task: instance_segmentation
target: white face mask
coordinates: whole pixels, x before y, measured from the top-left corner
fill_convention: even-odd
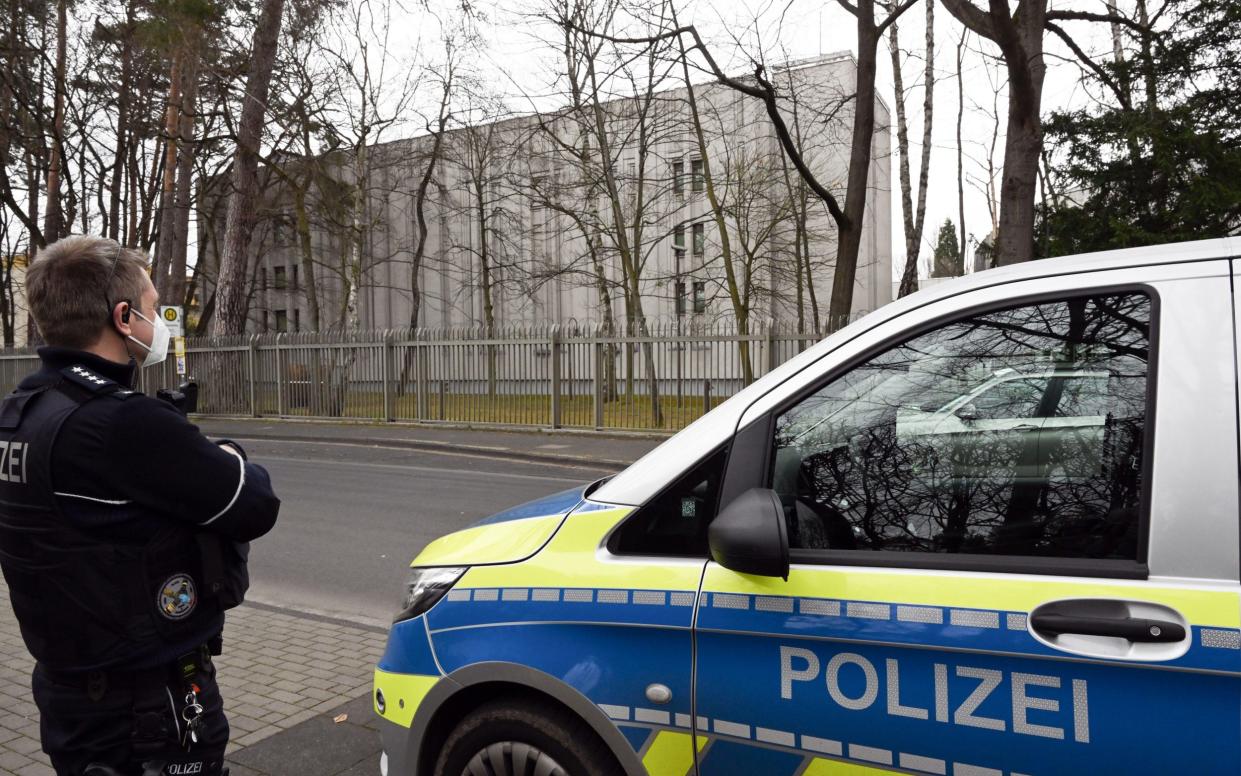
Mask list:
[[[162,318],[157,316],[154,320],[148,319],[137,310],[131,308],[134,314],[143,320],[151,324],[153,331],[152,341],[150,346],[130,334],[127,338],[141,346],[149,352],[142,362],[142,368],[153,366],[161,363],[166,359],[170,337],[170,332]]]

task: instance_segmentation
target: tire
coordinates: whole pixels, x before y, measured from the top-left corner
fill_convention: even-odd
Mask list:
[[[587,724],[563,708],[551,704],[516,700],[490,702],[469,713],[449,734],[437,759],[433,773],[437,776],[623,776],[623,772],[606,745]]]

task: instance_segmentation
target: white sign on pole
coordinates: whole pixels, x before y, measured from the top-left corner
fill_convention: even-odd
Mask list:
[[[172,337],[179,337],[184,336],[184,324],[183,307],[179,306],[160,306],[159,312],[169,330]]]
[[[186,376],[187,372],[185,338],[182,336],[177,336],[173,338],[177,374],[182,377]]]

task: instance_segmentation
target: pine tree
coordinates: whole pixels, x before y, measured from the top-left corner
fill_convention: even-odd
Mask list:
[[[961,276],[963,272],[960,249],[955,226],[951,219],[946,219],[939,229],[933,254],[932,277],[940,278]]]
[[[1241,5],[1233,0],[1173,0],[1165,13],[1167,30],[1155,45],[1123,31],[1117,54],[1097,71],[1091,80],[1107,99],[1100,107],[1053,114],[1047,122],[1048,141],[1053,147],[1050,190],[1046,190],[1035,238],[1039,255],[1048,256],[1224,236],[1241,230],[1241,102],[1235,97],[1241,86]]]

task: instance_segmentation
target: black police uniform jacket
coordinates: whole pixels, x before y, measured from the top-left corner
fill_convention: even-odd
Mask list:
[[[49,347],[38,350],[43,366],[0,403],[0,562],[24,641],[35,659],[49,670],[142,669],[162,665],[221,634],[225,609],[239,602],[245,587],[247,542],[269,531],[280,508],[264,469],[246,461],[239,447],[213,444],[172,405],[133,391],[134,366],[118,364],[84,352]]]

